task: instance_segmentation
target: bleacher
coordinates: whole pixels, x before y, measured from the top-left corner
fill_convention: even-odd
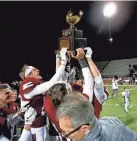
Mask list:
[[[115,60],[111,61],[108,63],[107,64],[103,69],[104,70],[101,70],[103,78],[104,77],[111,77],[115,75],[123,77],[121,76],[127,76],[129,73],[129,64],[134,65],[132,64],[137,64],[137,58],[132,58],[134,59],[129,59]],[[99,67],[99,71],[101,67],[102,69],[103,63],[105,66],[104,62],[98,62],[97,64],[96,62],[98,69]],[[107,60],[106,62],[108,62]]]
[[[97,62],[95,63],[98,68],[100,71],[101,72],[102,72],[104,68],[108,65],[109,61],[105,61],[101,62]]]

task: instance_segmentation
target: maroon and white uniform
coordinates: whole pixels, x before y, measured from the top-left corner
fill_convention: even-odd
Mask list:
[[[31,127],[36,128],[38,128],[46,125],[46,115],[44,111],[43,105],[44,95],[42,94],[37,95],[33,97],[34,98],[29,97],[29,93],[38,85],[42,83],[42,80],[34,78],[27,78],[23,80],[20,86],[20,93],[22,100],[22,102],[23,106],[28,104],[32,107],[37,111],[37,115],[36,119],[33,123]]]
[[[46,125],[46,113],[45,113],[43,105],[44,105],[44,96],[43,94],[35,95],[33,96],[35,97],[32,97],[29,95],[36,87],[37,86],[41,84],[42,82],[42,80],[41,79],[31,78],[27,78],[23,80],[20,86],[20,93],[22,101],[21,104],[22,106],[29,105],[34,108],[37,112],[37,114],[36,118],[32,124],[31,127],[31,132],[33,139],[33,140],[38,141],[43,141],[47,140],[48,137]]]

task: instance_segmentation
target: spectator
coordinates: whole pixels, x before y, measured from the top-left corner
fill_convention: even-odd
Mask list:
[[[64,136],[76,141],[123,141],[137,141],[137,134],[133,132],[133,131],[129,129],[118,119],[114,117],[104,117],[99,119],[99,120],[95,118],[93,107],[91,103],[85,99],[82,98],[78,96],[67,96],[61,104],[57,110],[57,115],[60,127],[62,129],[62,133]],[[74,92],[72,95],[76,95]]]

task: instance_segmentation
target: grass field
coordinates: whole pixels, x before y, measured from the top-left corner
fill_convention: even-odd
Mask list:
[[[122,86],[119,86],[119,98],[108,99],[103,105],[103,109],[101,115],[102,116],[113,116],[118,118],[127,126],[131,129],[135,131],[137,134],[137,86],[124,85],[120,85]],[[128,90],[129,88],[130,94],[130,104],[128,109],[129,111],[129,113],[126,113],[124,109],[124,103],[123,98],[121,94],[121,93],[123,90],[125,86]],[[112,94],[112,86],[106,86],[110,94]]]

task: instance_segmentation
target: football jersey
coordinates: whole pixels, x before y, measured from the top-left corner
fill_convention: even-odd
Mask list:
[[[112,89],[118,89],[118,80],[116,80],[112,79]]]
[[[123,92],[122,93],[123,97],[124,95],[125,102],[129,102],[129,93],[130,95],[129,91],[125,91]]]
[[[56,117],[56,109],[53,103],[52,102],[52,101],[49,95],[47,94],[44,101],[44,107],[46,112],[49,119],[49,135],[54,136],[58,136],[59,135],[58,132],[61,133],[62,132],[60,128],[59,123]],[[61,136],[60,137],[62,141],[66,141],[66,138],[65,138]],[[53,123],[55,126],[55,127],[52,125]]]
[[[23,104],[20,104],[24,106],[28,104],[32,107],[37,111],[37,115],[36,118],[31,127],[36,128],[41,127],[46,125],[46,115],[44,109],[44,98],[43,94],[38,95],[33,97],[34,98],[29,99],[25,97],[25,95],[29,95],[29,91],[30,93],[36,86],[41,84],[42,82],[42,80],[41,79],[32,78],[28,78],[24,79],[21,83],[20,87],[20,91],[21,99]]]
[[[4,113],[7,115],[14,114],[18,111],[19,107],[19,105],[15,102],[10,102],[8,105],[3,108]]]
[[[101,117],[100,116],[100,114],[102,110],[102,104],[100,104],[100,103],[96,97],[94,91],[93,94],[93,99],[92,103],[94,108],[94,113],[97,118]],[[83,89],[82,87],[76,84],[72,84],[72,87],[73,89],[82,93]],[[81,94],[84,96],[89,99],[89,97],[85,94]]]

